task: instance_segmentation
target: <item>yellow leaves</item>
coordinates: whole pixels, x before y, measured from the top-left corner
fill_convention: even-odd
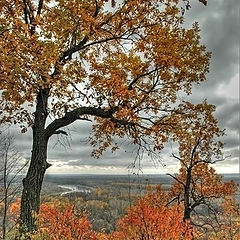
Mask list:
[[[188,159],[187,163],[189,164],[191,160],[192,161],[214,161],[214,158],[217,158],[221,157],[221,150],[222,146],[221,142],[217,141],[217,137],[222,136],[223,132],[219,128],[215,119],[213,115],[214,110],[214,106],[210,105],[205,102],[196,105],[186,102],[179,109],[180,114],[174,115],[179,119],[176,123],[176,130],[174,134],[176,134],[174,139],[179,141],[179,154],[186,159]],[[192,152],[195,147],[194,156],[191,156]]]
[[[137,115],[134,112],[132,108],[122,107],[120,107],[116,114],[113,115],[117,118],[115,119],[121,120],[125,120],[133,123],[137,123],[139,119]]]
[[[228,196],[226,196],[222,204],[222,209],[223,207],[224,213],[228,216],[235,216],[233,217],[239,216],[239,207],[237,203],[233,198],[234,197]],[[239,226],[239,221],[238,224]]]
[[[191,175],[191,187],[190,185],[191,191],[195,193],[195,197],[200,196],[210,200],[220,199],[226,196],[231,196],[235,194],[237,189],[236,187],[236,183],[232,181],[224,182],[220,175],[216,173],[215,169],[211,167],[206,163],[193,164],[189,166],[193,167],[192,168]],[[186,184],[187,180],[187,171],[186,166],[182,165],[180,169],[180,174],[177,176],[179,180]],[[183,194],[183,186],[177,182],[173,186],[171,190],[171,194],[175,195],[175,196],[179,194]]]
[[[113,110],[112,118],[102,120],[96,118],[97,125],[94,129],[96,139],[101,139],[99,154],[111,145],[112,135],[122,137],[126,134],[132,138],[134,143],[139,144],[142,136],[147,135],[156,150],[161,150],[165,141],[171,136],[182,142],[181,149],[194,143],[191,134],[184,129],[191,129],[194,136],[199,136],[197,121],[202,117],[194,118],[194,113],[211,111],[205,106],[197,108],[186,104],[179,107],[187,115],[170,113],[160,123],[155,125],[155,117],[162,115],[161,110],[173,109],[180,90],[190,93],[192,84],[204,80],[208,67],[209,55],[199,41],[199,29],[197,25],[188,30],[184,30],[182,26],[182,17],[176,0],[163,0],[156,2],[152,0],[146,0],[126,1],[124,4],[113,0],[84,1],[80,0],[67,1],[57,0],[52,4],[44,4],[41,14],[34,12],[35,20],[30,24],[25,24],[24,19],[23,3],[16,1],[10,1],[16,8],[10,7],[11,3],[2,3],[5,7],[0,19],[0,26],[3,31],[9,29],[0,36],[0,57],[1,61],[0,72],[0,89],[4,92],[3,99],[12,103],[3,109],[11,114],[18,110],[19,106],[26,102],[34,105],[39,89],[49,89],[49,94],[47,110],[56,118],[64,116],[65,111],[69,111],[83,105],[109,110]],[[207,132],[219,132],[213,120],[209,118],[207,122],[213,122],[212,127],[207,129],[204,136],[211,137]],[[111,11],[107,11],[107,3],[112,5]],[[25,116],[14,120],[18,122],[27,118]],[[188,118],[193,118],[195,123],[190,123]],[[3,120],[9,121],[10,115]],[[35,25],[35,32],[30,31]],[[99,145],[94,140],[92,145]],[[115,145],[111,150],[116,150]],[[188,153],[183,151],[183,156]]]

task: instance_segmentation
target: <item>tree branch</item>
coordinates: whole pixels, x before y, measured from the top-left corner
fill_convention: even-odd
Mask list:
[[[66,132],[62,130],[58,130],[53,133],[54,134],[62,134],[68,136],[67,132]]]
[[[176,158],[178,160],[187,168],[187,164],[183,161],[183,159],[177,156],[173,153],[172,152],[172,157]]]
[[[191,210],[192,210],[196,207],[203,203],[204,198],[202,195],[202,197],[195,201],[191,206]]]
[[[43,5],[43,1],[45,0],[39,0],[37,12],[37,15],[40,15],[41,13],[41,12]]]
[[[178,200],[178,205],[180,201],[179,202],[180,198],[180,195],[178,195],[175,197],[167,203],[166,202],[165,207],[167,207],[173,202],[177,200]]]
[[[157,71],[158,70],[160,69],[158,68],[156,68],[146,73],[142,74],[138,76],[134,79],[132,81],[129,85],[128,88],[130,91],[132,88],[134,83],[135,83],[141,78],[149,75]]]
[[[24,10],[25,20],[26,22],[26,17],[28,17],[30,22],[30,25],[33,21],[34,17],[34,11],[31,1],[27,0],[23,0],[24,6]]]
[[[87,115],[95,116],[103,118],[112,118],[113,110],[107,110],[99,108],[91,107],[80,107],[70,112],[67,112],[64,117],[60,118],[55,120],[50,124],[48,126],[45,130],[45,136],[48,138],[52,136],[58,129],[68,125],[72,123],[77,120],[82,119],[80,116]]]
[[[176,177],[174,175],[167,173],[169,174],[166,174],[170,176],[178,182],[185,187],[186,185]]]
[[[70,56],[74,53],[82,49],[83,49],[83,45],[85,49],[85,46],[84,45],[88,40],[89,39],[87,35],[78,43],[79,44],[73,46],[67,50],[63,53],[59,60],[60,62],[65,63],[69,56]]]
[[[190,164],[191,166],[194,165],[193,159],[194,159],[195,154],[197,150],[197,148],[199,145],[201,140],[200,137],[199,137],[196,144],[195,145],[192,151],[191,155],[191,159]]]
[[[28,21],[28,14],[26,2],[27,1],[23,0],[24,7],[23,12],[24,12],[24,16],[25,24],[26,24],[30,23]]]
[[[97,0],[95,0],[95,11],[93,17],[96,17],[98,15],[99,9],[98,3]]]

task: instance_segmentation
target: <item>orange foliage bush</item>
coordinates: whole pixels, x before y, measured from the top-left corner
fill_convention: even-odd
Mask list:
[[[156,193],[151,191],[145,196],[137,201],[136,205],[128,209],[127,215],[120,220],[118,224],[118,231],[114,232],[110,237],[110,239],[119,240],[128,240],[132,239],[137,240],[147,239],[162,240],[178,240],[183,239],[188,240],[193,239],[193,231],[190,226],[189,222],[183,222],[183,210],[182,206],[178,205],[171,206],[167,207],[165,204],[167,199],[165,193],[162,192],[161,189],[157,189]]]
[[[87,240],[96,239],[94,232],[90,230],[91,225],[87,218],[87,215],[85,214],[79,217],[75,215],[73,206],[69,204],[63,209],[59,209],[54,205],[43,203],[40,208],[40,226],[39,231],[45,235],[47,235],[49,239],[56,240],[60,239],[73,240]]]
[[[63,201],[55,200],[52,202],[42,204],[38,216],[39,230],[37,234],[31,236],[31,240],[187,240],[200,239],[200,233],[190,225],[190,221],[183,221],[184,211],[183,205],[169,205],[169,194],[161,190],[161,187],[157,187],[154,191],[151,188],[146,195],[138,200],[135,205],[129,208],[126,215],[118,222],[118,230],[110,234],[106,234],[92,231],[91,226],[86,214],[77,215],[72,204]],[[237,239],[237,232],[239,229],[239,222],[236,222],[238,214],[238,207],[234,201],[230,198],[226,198],[221,207],[224,211],[224,218],[229,219],[221,225],[220,232],[216,234],[212,233],[206,235],[207,239],[211,240],[220,239]],[[12,215],[18,216],[19,212],[20,200],[10,206],[10,210]]]
[[[31,239],[42,240],[42,239],[49,240],[92,240],[97,239],[94,232],[91,229],[91,225],[87,218],[86,214],[81,215],[83,216],[78,216],[75,214],[73,205],[63,202],[56,201],[52,203],[43,203],[40,207],[40,211],[38,216],[36,216],[38,220],[39,226],[39,230],[37,234],[31,236]],[[10,212],[12,219],[16,222],[19,217],[20,207],[20,200],[10,205]]]
[[[18,199],[9,206],[8,215],[9,213],[9,219],[16,224],[18,223],[18,219],[20,215],[20,209],[21,201],[19,197]]]

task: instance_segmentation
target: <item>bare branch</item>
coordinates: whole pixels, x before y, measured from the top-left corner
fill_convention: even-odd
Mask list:
[[[66,132],[62,130],[58,130],[53,133],[54,134],[62,134],[68,136],[67,132]]]
[[[204,199],[204,196],[202,196],[202,197],[195,201],[194,204],[191,205],[191,210],[192,210],[196,207],[203,203]]]
[[[84,47],[84,44],[88,41],[89,37],[87,35],[76,45],[75,45],[69,49],[65,51],[62,55],[59,60],[59,62],[65,63],[68,59],[68,57],[72,55],[74,53],[81,50],[82,49],[86,47],[86,44]]]
[[[182,159],[174,154],[173,152],[172,155],[172,156],[180,161],[182,161]]]
[[[190,165],[192,165],[193,161],[193,159],[195,155],[197,148],[199,145],[201,140],[200,137],[199,137],[196,144],[195,145],[192,151],[191,156],[191,160]]]
[[[182,160],[184,159],[182,159],[174,154],[175,153],[172,153],[172,157],[176,158],[178,160],[187,168],[187,164]]]
[[[185,187],[186,186],[185,183],[184,183],[178,179],[178,178],[173,175],[168,173],[169,174],[166,174],[170,176],[178,182]]]
[[[37,15],[40,15],[41,13],[41,12],[43,5],[43,1],[45,0],[39,0],[37,12]]]
[[[25,0],[23,0],[24,7],[23,12],[24,10],[24,19],[26,24],[28,24],[29,23],[28,18],[28,14],[27,5]]]
[[[92,122],[92,120],[87,118],[81,118],[81,117],[77,120],[83,120],[87,121]]]
[[[168,206],[173,202],[177,200],[179,204],[180,200],[180,195],[177,196],[168,202],[165,206],[166,208]]]
[[[132,81],[129,85],[128,88],[130,91],[132,89],[133,85],[134,84],[141,78],[149,75],[159,70],[161,68],[154,68],[154,69],[150,71],[140,75],[134,79]]]
[[[93,17],[96,17],[97,16],[99,12],[99,8],[97,0],[95,0],[95,11]]]
[[[31,23],[33,22],[34,18],[34,11],[31,1],[27,0],[23,0],[24,6],[24,12],[25,22],[26,24]],[[29,18],[29,23],[28,21]]]

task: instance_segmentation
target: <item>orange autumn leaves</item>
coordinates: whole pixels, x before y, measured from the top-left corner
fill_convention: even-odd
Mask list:
[[[87,218],[87,214],[83,214],[79,216],[75,213],[73,205],[69,203],[58,201],[53,201],[55,202],[45,203],[41,204],[39,214],[35,216],[37,218],[39,227],[37,234],[31,236],[31,239],[62,240],[87,240],[96,239],[96,235],[91,229],[91,225]],[[18,202],[13,203],[10,208],[11,218],[16,224],[19,216],[20,205],[20,201],[16,201]]]
[[[129,210],[127,216],[120,220],[118,225],[119,229],[117,232],[113,233],[111,239],[116,239],[120,240],[123,239],[127,240],[136,239],[153,239],[160,240],[164,239],[167,240],[174,239],[172,240],[188,239],[192,239],[191,231],[189,223],[184,223],[182,217],[183,212],[181,207],[176,205],[171,207],[167,208],[163,206],[150,206],[143,201],[139,201],[136,206]]]
[[[39,231],[42,236],[47,236],[51,239],[57,240],[60,239],[77,239],[81,240],[82,239],[96,239],[94,232],[91,229],[91,225],[87,218],[87,215],[77,216],[75,215],[73,206],[69,204],[62,209],[58,209],[56,206],[48,204],[42,204],[40,210],[40,226]]]
[[[166,194],[162,192],[160,188],[155,191],[150,191],[146,196],[139,199],[133,207],[129,208],[127,213],[118,223],[117,230],[110,234],[91,231],[91,225],[87,218],[87,214],[77,215],[72,204],[54,201],[54,203],[43,203],[40,208],[40,212],[37,217],[39,226],[39,230],[37,234],[33,235],[31,239],[66,240],[88,240],[92,239],[99,240],[125,240],[136,239],[175,240],[185,239],[188,240],[192,239],[192,235],[193,231],[188,222],[183,222],[183,211],[182,206],[177,206],[177,205],[169,207],[163,206],[166,201]],[[15,204],[13,204],[11,210],[16,214],[19,210],[19,201]]]
[[[168,198],[166,193],[161,190],[161,188],[157,188],[156,191],[149,191],[145,197],[139,199],[133,207],[129,208],[127,213],[118,223],[118,230],[112,234],[110,239],[115,240],[113,239],[119,240],[123,239],[128,240],[134,239],[135,240],[148,239],[163,240],[177,240],[184,239],[188,240],[193,239],[194,232],[190,225],[189,221],[183,222],[183,209],[181,205],[166,206]]]
[[[215,199],[230,195],[234,195],[237,189],[236,183],[234,181],[224,182],[222,176],[218,175],[215,170],[211,167],[204,163],[201,163],[194,167],[192,172],[190,189],[195,198],[211,199]],[[181,182],[175,181],[171,188],[170,193],[173,197],[179,196],[183,196],[184,192],[184,186],[179,182],[185,183],[187,181],[186,170],[183,168],[181,168],[177,178]]]
[[[40,13],[32,1],[20,1],[10,0],[0,2],[0,88],[2,92],[0,103],[1,112],[0,123],[8,122],[21,124],[22,132],[26,131],[26,126],[33,126],[34,116],[25,105],[35,106],[36,96],[47,89],[45,114],[57,119],[82,106],[95,110],[91,116],[83,113],[70,123],[78,119],[92,120],[95,115],[95,123],[92,145],[99,148],[92,154],[97,157],[110,146],[116,136],[122,138],[127,135],[136,144],[147,150],[162,150],[164,143],[171,139],[179,143],[183,170],[195,163],[193,174],[197,192],[208,197],[213,193],[221,196],[228,193],[232,184],[221,186],[221,181],[213,174],[206,174],[208,167],[204,162],[208,163],[211,159],[207,153],[213,153],[210,157],[219,155],[221,148],[221,142],[211,142],[212,138],[222,135],[213,116],[214,107],[206,103],[196,105],[185,103],[176,106],[179,101],[179,92],[190,94],[192,85],[204,81],[208,72],[210,55],[200,41],[199,27],[195,23],[191,29],[183,29],[183,18],[178,0],[144,0],[126,1],[120,6],[116,1],[100,0],[78,1],[55,0],[53,4],[49,4],[49,0],[44,1]],[[119,223],[119,229],[114,237],[128,235],[133,237],[152,236],[166,238],[165,225],[173,239],[189,229],[181,221],[181,208],[176,206],[166,207],[157,204],[149,205],[149,198],[138,202],[136,206],[129,210],[125,220]],[[52,226],[68,238],[81,237],[95,237],[85,216],[76,217],[71,206],[66,206],[66,209],[59,209],[54,206],[45,206],[45,212],[40,213],[42,234],[58,236]],[[191,151],[200,137],[201,139],[200,150],[191,158]],[[109,114],[103,118],[96,114],[97,109]],[[113,9],[106,11],[107,2]],[[119,147],[113,144],[112,151]],[[181,192],[182,188],[178,186],[176,191]],[[142,233],[139,229],[151,230]],[[178,178],[184,178],[182,171]],[[169,228],[172,223],[174,231]],[[213,181],[206,187],[208,181]],[[175,213],[178,217],[172,218]],[[196,163],[203,160],[202,164]]]

